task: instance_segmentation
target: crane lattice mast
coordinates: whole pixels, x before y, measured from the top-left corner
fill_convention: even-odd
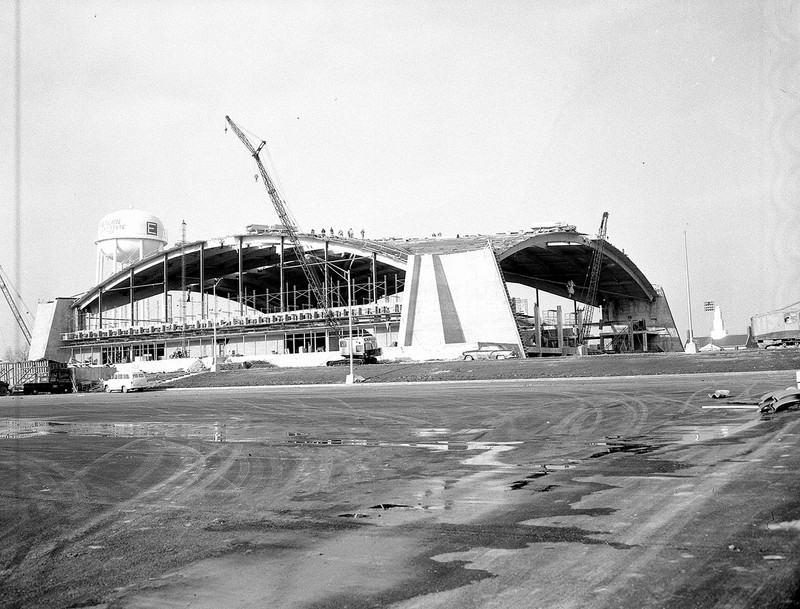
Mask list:
[[[3,277],[4,273],[1,265],[0,268],[0,290],[3,294],[28,345],[30,345],[32,336],[31,331],[28,326],[8,287],[6,282]]]
[[[327,324],[338,333],[340,329],[328,305],[324,290],[314,267],[308,263],[304,250],[299,238],[297,226],[291,217],[285,204],[278,193],[273,181],[267,172],[260,158],[260,152],[267,143],[262,140],[256,149],[242,130],[226,115],[226,120],[234,132],[250,152],[255,161],[274,208],[289,237],[301,267],[317,302],[318,307],[324,310]]]
[[[588,288],[584,299],[585,307],[580,330],[580,339],[579,343],[583,344],[589,331],[589,326],[591,325],[594,311],[594,303],[598,292],[603,253],[606,239],[608,212],[604,212],[602,218],[600,228],[597,235],[596,245],[594,251],[590,268]]]

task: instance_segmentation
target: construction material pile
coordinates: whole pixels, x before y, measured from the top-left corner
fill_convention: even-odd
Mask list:
[[[800,387],[791,387],[786,389],[773,391],[764,395],[759,402],[759,408],[762,413],[771,413],[786,409],[795,405],[800,405]]]

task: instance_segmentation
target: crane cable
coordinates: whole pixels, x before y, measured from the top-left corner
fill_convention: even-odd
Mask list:
[[[285,196],[283,187],[272,156],[269,147],[264,139],[254,132],[242,126],[237,122],[237,126],[241,131],[260,143],[259,154],[263,161],[265,155],[269,175],[278,194],[283,201],[285,201]],[[260,173],[258,169],[258,164],[254,156],[254,162],[255,170],[254,172],[255,182],[258,182]],[[298,222],[289,209],[286,209],[287,215],[296,228]],[[228,130],[228,125],[226,121],[225,126],[225,134]]]

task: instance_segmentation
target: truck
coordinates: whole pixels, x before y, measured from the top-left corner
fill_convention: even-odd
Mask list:
[[[74,389],[72,371],[65,363],[43,359],[31,361],[0,363],[0,388],[4,388],[5,392],[0,389],[0,394],[21,393],[28,395],[40,393],[71,393]]]
[[[377,344],[377,340],[374,336],[367,334],[356,336],[344,337],[339,340],[339,352],[342,359],[332,360],[327,362],[326,366],[333,366],[348,365],[352,354],[353,363],[357,365],[378,363],[377,357],[381,354],[381,350]]]

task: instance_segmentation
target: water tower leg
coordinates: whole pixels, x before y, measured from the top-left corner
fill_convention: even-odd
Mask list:
[[[564,354],[563,320],[563,316],[560,304],[557,308],[557,344],[558,348],[562,355]]]
[[[98,247],[97,251],[96,270],[96,280],[95,285],[99,284],[102,281],[103,265],[104,256],[99,246]]]

